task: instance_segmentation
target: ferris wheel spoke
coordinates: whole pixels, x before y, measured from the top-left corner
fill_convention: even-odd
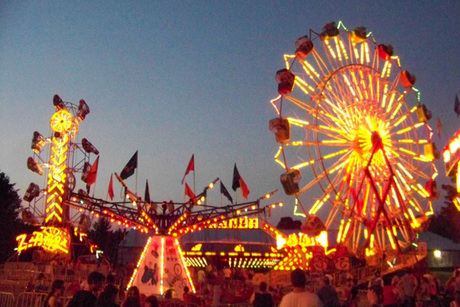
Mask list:
[[[418,167],[411,164],[407,164],[406,162],[404,167],[401,163],[402,162],[397,162],[396,165],[397,165],[403,170],[401,173],[403,178],[408,178],[408,183],[417,182],[418,180],[416,179],[420,178],[427,181],[433,178],[424,172]],[[411,173],[406,172],[408,168]]]
[[[317,175],[315,179],[300,189],[299,194],[303,193],[308,190],[312,187],[314,186],[327,176],[334,173],[335,172],[343,167],[348,162],[347,158],[351,153],[352,152],[348,151],[341,156],[337,161],[328,168],[322,172],[323,173]],[[323,158],[319,158],[314,161],[317,162],[323,160]]]
[[[308,114],[313,114],[317,111],[306,102],[289,95],[287,96],[285,96],[285,98],[300,108],[306,111],[307,111]]]

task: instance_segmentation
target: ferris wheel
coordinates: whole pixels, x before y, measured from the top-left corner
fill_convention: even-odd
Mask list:
[[[414,88],[415,76],[403,69],[391,46],[377,43],[363,26],[350,31],[341,23],[328,23],[320,34],[312,30],[309,35],[299,38],[295,43],[296,53],[284,55],[285,67],[275,74],[280,96],[270,101],[279,116],[270,121],[270,130],[275,134],[279,147],[274,160],[285,169],[280,180],[287,195],[295,195],[298,206],[295,211],[307,217],[320,217],[326,230],[335,230],[331,243],[345,246],[353,253],[364,252],[369,255],[390,249],[399,251],[413,242],[416,233],[433,212],[431,200],[437,197],[435,177],[437,172],[433,161],[439,154],[432,140],[432,130],[428,124],[431,114],[420,102],[419,91]]]

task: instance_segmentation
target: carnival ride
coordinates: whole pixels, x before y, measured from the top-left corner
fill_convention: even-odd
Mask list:
[[[124,188],[128,202],[111,202],[76,193],[71,193],[70,197],[64,200],[64,204],[82,211],[86,210],[97,217],[104,217],[121,226],[132,228],[151,235],[147,242],[127,287],[134,285],[138,287],[143,294],[162,294],[171,287],[180,295],[186,285],[194,292],[196,292],[179,243],[179,238],[186,234],[208,228],[218,228],[236,219],[264,212],[269,208],[274,208],[282,205],[282,203],[277,203],[264,206],[260,206],[260,201],[268,198],[274,193],[269,193],[254,201],[223,206],[213,206],[206,203],[206,198],[208,190],[212,189],[218,180],[218,178],[212,182],[199,194],[185,203],[145,201],[134,192],[130,190],[120,175],[114,174]],[[264,224],[263,230],[270,228],[269,224]],[[261,255],[247,255],[251,257],[261,257]]]
[[[279,96],[270,102],[279,116],[269,121],[269,128],[275,135],[279,147],[274,160],[286,171],[281,176],[281,182],[287,195],[292,195],[297,199],[293,214],[304,216],[306,221],[301,234],[312,238],[324,230],[333,239],[324,246],[323,258],[334,245],[337,253],[368,257],[378,255],[391,259],[405,250],[413,248],[417,232],[421,231],[433,210],[431,201],[438,197],[435,179],[438,173],[433,161],[440,156],[432,139],[432,130],[428,124],[431,114],[420,101],[420,93],[414,86],[415,76],[401,68],[400,61],[390,45],[378,44],[363,26],[350,31],[341,23],[328,23],[320,34],[310,29],[310,34],[295,41],[296,53],[284,55],[285,67],[276,73]],[[291,257],[291,267],[298,265],[301,257]],[[303,260],[303,267],[308,266],[311,255]]]
[[[454,134],[446,145],[443,150],[443,160],[445,165],[446,175],[452,178],[455,183],[456,191],[457,195],[453,197],[453,202],[458,210],[460,211],[460,150],[460,130]]]
[[[77,212],[73,212],[62,203],[76,187],[76,174],[81,173],[81,179],[86,185],[88,191],[96,179],[95,174],[97,170],[98,158],[91,164],[91,154],[99,155],[99,151],[84,137],[80,144],[76,140],[80,125],[90,112],[89,107],[82,98],[78,105],[71,102],[65,102],[56,94],[52,99],[55,110],[50,120],[51,137],[45,137],[36,130],[33,134],[31,148],[35,154],[27,159],[27,168],[41,176],[45,175],[45,189],[41,189],[39,185],[33,182],[28,186],[23,199],[29,204],[21,211],[21,216],[24,222],[40,227],[40,231],[35,231],[31,235],[23,234],[17,237],[19,253],[33,247],[41,247],[43,251],[48,252],[50,257],[71,257],[69,252],[71,247],[71,243],[77,241],[91,244],[86,241],[86,231],[91,225],[88,217]],[[50,258],[44,253],[37,253],[44,260]]]

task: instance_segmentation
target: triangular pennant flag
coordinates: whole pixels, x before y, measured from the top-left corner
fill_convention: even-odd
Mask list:
[[[150,197],[149,187],[148,180],[146,180],[145,195],[145,197],[144,198],[147,203],[150,203],[151,202]]]
[[[189,198],[193,200],[195,197],[194,193],[188,185],[189,184],[185,183],[185,195],[189,197]]]
[[[182,180],[181,183],[182,184],[184,184],[185,177],[187,176],[190,171],[194,171],[194,154],[192,154],[191,158],[188,165]]]
[[[98,164],[99,160],[99,156],[98,155],[94,163],[91,167],[87,175],[86,184],[87,182],[87,188],[96,182],[97,176]]]
[[[129,177],[134,174],[134,172],[137,167],[137,160],[138,151],[135,152],[135,153],[126,165],[121,172],[120,176],[123,180],[128,178]]]
[[[108,188],[108,196],[109,196],[112,201],[114,197],[113,182],[113,174],[111,174],[111,175]]]
[[[442,137],[441,136],[442,128],[442,124],[440,118],[438,117],[436,122],[437,134],[438,138]]]
[[[241,190],[241,192],[244,198],[247,199],[249,194],[250,194],[250,191],[247,185],[242,177],[240,176],[239,182]]]
[[[456,95],[454,107],[454,110],[457,115],[458,118],[460,115],[460,102],[457,95]]]
[[[223,194],[233,205],[233,200],[231,196],[226,188],[222,182],[221,180],[220,185],[220,190],[221,194]]]
[[[247,199],[248,194],[249,196],[250,191],[247,185],[244,180],[240,175],[235,162],[234,166],[233,179],[232,185],[232,189],[235,191],[239,188],[241,188],[241,192],[244,198]]]

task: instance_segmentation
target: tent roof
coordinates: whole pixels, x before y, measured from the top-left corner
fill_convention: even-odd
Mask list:
[[[419,241],[428,243],[427,244],[428,251],[429,250],[434,250],[436,249],[441,250],[456,251],[460,251],[460,244],[456,243],[449,239],[439,235],[428,231],[423,233],[419,235]]]

